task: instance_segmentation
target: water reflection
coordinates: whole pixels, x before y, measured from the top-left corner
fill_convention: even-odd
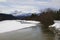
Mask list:
[[[54,40],[55,38],[54,34],[55,36],[55,34],[47,28],[41,27],[43,34],[42,34],[45,40]]]

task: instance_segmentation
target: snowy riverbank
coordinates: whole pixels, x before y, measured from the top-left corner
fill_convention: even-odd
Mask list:
[[[24,28],[34,26],[36,26],[36,24],[40,23],[36,21],[31,21],[19,20],[4,20],[6,21],[1,21],[0,24],[0,33],[2,33],[12,31]]]

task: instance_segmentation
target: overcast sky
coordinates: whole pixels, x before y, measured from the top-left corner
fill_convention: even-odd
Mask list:
[[[0,0],[0,12],[8,12],[16,10],[19,10],[25,12],[39,12],[37,11],[45,8],[54,8],[59,9],[60,7],[60,0]]]

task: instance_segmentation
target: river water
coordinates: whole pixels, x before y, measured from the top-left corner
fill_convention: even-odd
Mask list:
[[[44,28],[41,24],[37,24],[39,25],[28,27],[29,28],[25,28],[13,31],[4,33],[0,33],[0,40],[54,40],[54,35],[48,28]],[[1,30],[0,29],[0,31],[1,31]]]

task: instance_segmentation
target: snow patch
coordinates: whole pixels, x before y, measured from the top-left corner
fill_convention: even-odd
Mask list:
[[[53,21],[56,22],[54,24],[49,26],[49,27],[53,27],[57,30],[60,30],[60,21],[55,21],[57,20]]]

